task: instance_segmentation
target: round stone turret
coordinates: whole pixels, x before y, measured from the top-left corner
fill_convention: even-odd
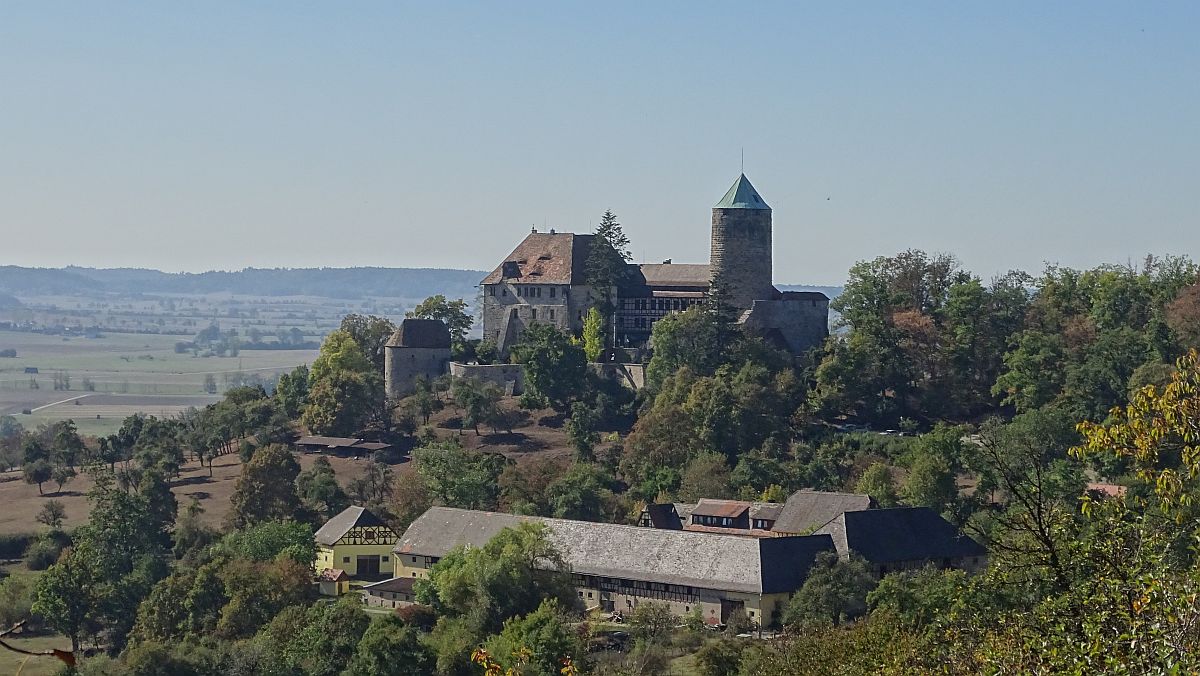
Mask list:
[[[710,270],[714,280],[720,279],[726,288],[731,304],[740,309],[750,309],[755,300],[773,299],[776,294],[772,281],[772,212],[743,173],[712,211],[712,227],[710,257]]]

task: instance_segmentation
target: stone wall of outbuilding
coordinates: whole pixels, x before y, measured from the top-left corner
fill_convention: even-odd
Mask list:
[[[419,375],[431,380],[448,372],[451,355],[450,348],[420,348],[387,346],[385,350],[385,381],[386,397],[394,399],[413,393],[415,380]]]
[[[489,382],[494,383],[502,388],[506,394],[518,395],[523,392],[523,367],[518,364],[498,364],[486,365],[451,362],[449,367],[451,375],[457,378],[473,378],[483,382]]]
[[[786,292],[781,300],[755,300],[750,311],[743,319],[743,327],[762,336],[773,329],[777,329],[787,343],[792,353],[797,355],[822,344],[828,335],[828,299],[810,294],[802,294],[798,297]]]

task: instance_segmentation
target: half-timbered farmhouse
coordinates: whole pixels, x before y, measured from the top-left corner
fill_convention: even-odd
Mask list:
[[[316,567],[319,574],[327,569],[342,569],[352,578],[363,580],[377,580],[388,576],[393,567],[391,555],[398,536],[384,521],[363,507],[351,506],[326,522],[315,534],[317,549]]]

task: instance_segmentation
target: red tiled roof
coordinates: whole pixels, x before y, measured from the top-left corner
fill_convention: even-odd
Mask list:
[[[729,518],[735,518],[748,511],[751,507],[751,503],[740,501],[708,499],[701,499],[690,513],[694,515]]]
[[[594,236],[589,234],[559,233],[543,233],[533,232],[527,236],[481,284],[497,284],[503,282],[534,284],[581,285],[586,283],[586,260]]]
[[[347,579],[350,579],[348,575],[343,569],[327,568],[322,570],[318,576],[318,580],[322,582],[335,582]]]

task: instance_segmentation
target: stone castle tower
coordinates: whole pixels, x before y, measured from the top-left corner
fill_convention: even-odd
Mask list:
[[[712,209],[710,268],[713,280],[720,279],[727,287],[730,303],[737,308],[744,310],[750,309],[755,301],[775,298],[777,294],[772,282],[772,211],[751,184],[745,175],[741,174],[726,194]]]

